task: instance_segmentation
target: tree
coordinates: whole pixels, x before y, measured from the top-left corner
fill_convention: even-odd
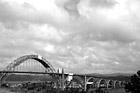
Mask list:
[[[130,82],[125,83],[125,90],[126,92],[130,92],[131,90],[131,93],[140,93],[140,70],[136,73],[138,74],[133,74],[135,75],[131,76],[131,78]]]

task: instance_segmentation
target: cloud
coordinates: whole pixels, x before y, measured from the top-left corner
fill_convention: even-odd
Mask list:
[[[139,70],[139,59],[140,51],[139,44],[140,38],[139,34],[140,26],[139,28],[140,21],[139,2],[138,0],[134,1],[128,0],[123,1],[121,0],[53,0],[49,1],[43,0],[24,0],[20,1],[14,0],[1,0],[0,3],[0,43],[0,56],[1,54],[0,61],[2,64],[1,68],[4,68],[6,64],[10,63],[13,59],[26,54],[39,54],[48,59],[52,63],[54,67],[59,68],[65,68],[66,72],[85,73],[92,73],[97,72],[102,73],[129,72],[133,72]],[[88,58],[84,59],[87,55]]]
[[[64,23],[66,19],[67,21],[67,14],[64,12],[58,9],[54,2],[54,0],[50,1],[43,1],[41,2],[38,0],[31,2],[32,1],[27,2],[26,0],[19,2],[17,2],[13,0],[9,1],[11,2],[7,1],[7,2],[2,0],[0,3],[1,5],[1,10],[0,19],[4,24],[5,22],[5,25],[9,24],[13,27],[20,22],[25,22],[41,24],[48,23],[46,24],[51,24],[55,25],[61,23],[61,19],[63,18],[63,21]],[[46,4],[48,4],[47,8],[46,5]],[[40,7],[41,6],[43,7]],[[15,24],[12,24],[13,23]]]
[[[79,15],[78,7],[77,7],[79,2],[81,1],[79,0],[62,0],[58,1],[56,0],[57,7],[58,6],[63,8],[61,9],[63,9],[67,12],[68,12],[69,15],[73,17],[78,17]]]
[[[113,7],[116,3],[116,1],[114,0],[90,0],[89,4],[94,7],[103,7],[108,8]]]
[[[51,53],[55,53],[55,50],[53,45],[47,44],[45,48],[44,49],[45,51]]]

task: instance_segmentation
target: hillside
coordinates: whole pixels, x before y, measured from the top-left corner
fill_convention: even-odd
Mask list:
[[[38,75],[22,75],[16,74],[18,75],[14,74],[12,74],[8,76],[7,81],[46,81],[50,80],[48,81],[53,80],[51,76],[47,75],[48,76],[40,75],[42,76]],[[131,75],[134,75],[132,74],[103,74],[105,75],[101,74],[95,74],[97,73],[93,74],[87,74],[97,78],[102,78],[115,80],[126,81],[130,81],[130,79]]]
[[[103,74],[91,73],[93,74],[89,74],[87,75],[91,75],[98,78],[102,78],[115,80],[126,81],[130,81],[130,79],[133,74],[131,72],[130,74],[128,73],[124,74],[126,73],[119,73],[107,74]]]
[[[13,74],[9,75],[6,81],[48,81],[52,80],[51,76],[47,75],[49,76],[39,75],[20,75]]]

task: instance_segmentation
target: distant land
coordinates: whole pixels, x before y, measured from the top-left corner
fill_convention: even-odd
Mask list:
[[[35,75],[22,75],[16,74],[12,74],[10,75],[9,75],[6,81],[49,81],[53,80],[51,76],[47,75],[48,76],[42,75],[43,76]],[[113,79],[112,80],[128,81],[130,81],[130,79],[133,74],[131,72],[130,74],[126,73],[127,74],[121,73],[107,74],[103,74],[94,73],[90,74],[87,75],[90,75],[96,78]]]
[[[126,81],[130,81],[131,76],[135,74],[133,73],[120,73],[106,74],[100,74],[96,73],[92,73],[87,75],[91,75],[98,78],[102,78],[115,80]]]

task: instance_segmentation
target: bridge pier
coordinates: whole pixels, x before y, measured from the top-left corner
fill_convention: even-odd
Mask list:
[[[52,75],[52,76],[56,74],[58,81],[57,79],[58,88],[61,88],[63,91],[65,87],[66,76],[67,78],[68,74],[64,73],[64,69],[63,68],[61,73],[56,73],[56,71],[53,67],[47,60],[42,57],[38,55],[26,55],[24,56],[23,56],[19,58],[18,58],[11,63],[2,71],[0,71],[0,72],[2,76],[0,76],[0,86],[5,83],[5,81],[9,73],[23,73],[38,74],[36,73],[41,74],[48,74]],[[42,64],[44,68],[49,70],[46,70],[50,73],[44,72],[46,73],[42,72],[36,72],[26,71],[28,72],[22,71],[22,68],[21,70],[20,68],[21,71],[11,71],[15,69],[12,69],[20,65],[24,62],[28,60],[29,60],[30,63],[30,59],[34,60]],[[84,74],[80,75],[82,74],[75,74],[75,78],[76,76],[82,78],[78,81],[80,81],[80,84],[78,85],[82,85],[79,87],[81,87],[85,90],[83,91],[87,91],[88,90],[87,85],[90,84],[92,85],[92,81],[88,82],[87,79],[87,78],[91,77],[94,78],[94,76],[92,75]],[[97,80],[97,78],[96,78],[94,86],[97,88],[101,87],[105,87],[107,86],[108,88],[106,81],[106,80],[101,79]],[[113,79],[114,84],[112,84],[114,85],[110,84],[115,87],[114,88],[120,87],[120,85],[117,79],[115,82]],[[69,82],[72,80],[74,75],[72,75],[72,77],[70,81]],[[35,65],[33,64],[34,65],[29,65],[31,66]],[[102,84],[100,83],[103,82]],[[26,63],[25,65],[27,65]],[[16,69],[18,70],[18,68]]]
[[[0,88],[2,84],[2,80],[0,80]]]
[[[87,89],[87,76],[85,74],[84,81],[85,79],[84,84],[85,82],[84,87],[84,91],[88,90]]]
[[[64,92],[64,86],[65,78],[64,73],[64,69],[62,69],[62,89]]]
[[[61,74],[59,76],[59,82],[56,83],[58,83],[57,87],[61,89],[63,92],[65,88],[65,76],[64,69],[62,67],[61,72],[59,72],[59,69],[58,72],[59,73]]]

